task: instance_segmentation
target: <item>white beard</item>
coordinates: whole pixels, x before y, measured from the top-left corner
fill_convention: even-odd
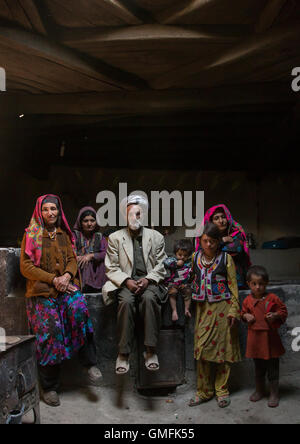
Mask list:
[[[128,214],[128,225],[131,231],[137,231],[141,228],[142,224],[142,219],[137,217],[138,209],[141,213],[141,211],[140,207],[136,206],[133,206],[130,210]]]
[[[133,231],[138,231],[141,227],[142,225],[140,221],[138,220],[130,220],[132,221],[128,221],[128,224],[129,228]]]

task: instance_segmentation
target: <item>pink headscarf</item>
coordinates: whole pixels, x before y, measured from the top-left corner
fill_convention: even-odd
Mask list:
[[[228,229],[229,235],[233,238],[240,233],[243,239],[243,246],[244,250],[247,255],[249,265],[251,265],[248,244],[245,232],[240,224],[234,220],[228,208],[223,204],[219,204],[212,207],[206,212],[204,217],[203,224],[204,225],[209,222],[212,222],[212,217],[216,210],[220,208],[224,211],[226,218],[228,222]],[[196,251],[198,251],[200,244],[200,236],[196,240]]]
[[[26,235],[25,252],[35,265],[39,267],[42,253],[42,240],[44,228],[44,221],[42,215],[42,204],[45,199],[51,197],[57,199],[59,206],[62,227],[61,228],[65,230],[70,238],[72,245],[74,251],[75,242],[74,238],[64,214],[60,198],[58,196],[51,194],[46,194],[48,195],[41,196],[37,199],[35,208],[29,226],[25,229]]]

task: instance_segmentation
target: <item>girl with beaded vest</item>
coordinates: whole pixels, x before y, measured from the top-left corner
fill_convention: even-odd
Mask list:
[[[230,403],[228,384],[231,368],[231,364],[241,360],[237,324],[240,319],[240,311],[235,266],[232,257],[225,252],[221,251],[220,244],[220,231],[214,223],[208,223],[204,226],[203,235],[198,239],[201,247],[194,255],[192,269],[192,297],[196,304],[196,314],[194,348],[194,356],[197,361],[197,394],[189,401],[189,406],[196,406],[213,398],[215,393],[219,407],[227,407]],[[211,373],[213,363],[217,369],[213,380]]]

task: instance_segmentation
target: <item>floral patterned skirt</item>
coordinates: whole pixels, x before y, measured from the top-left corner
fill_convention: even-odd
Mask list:
[[[235,326],[232,330],[229,326],[227,317],[229,312],[231,301],[222,301],[214,303],[205,302],[203,303],[197,303],[196,310],[195,333],[194,344],[194,357],[198,360],[200,359],[218,364],[239,362],[241,359],[239,341],[238,330]]]
[[[59,364],[63,361],[71,358],[85,343],[87,334],[93,333],[93,327],[89,315],[86,300],[80,291],[72,295],[66,294],[61,294],[56,298],[46,298],[42,297],[30,298],[26,299],[26,307],[30,330],[32,334],[36,336],[36,349],[38,364],[42,366]]]

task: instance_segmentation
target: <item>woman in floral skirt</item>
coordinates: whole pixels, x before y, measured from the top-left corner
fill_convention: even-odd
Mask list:
[[[27,280],[26,291],[26,306],[30,330],[36,337],[36,349],[39,373],[44,402],[52,406],[60,405],[58,394],[60,368],[62,362],[72,357],[74,353],[79,351],[79,358],[91,383],[97,384],[102,377],[100,370],[95,366],[96,362],[95,346],[93,339],[93,329],[85,299],[81,292],[76,259],[73,247],[74,243],[73,236],[65,217],[59,197],[48,194],[37,199],[35,209],[29,225],[24,234],[21,250],[20,265],[21,272]]]

